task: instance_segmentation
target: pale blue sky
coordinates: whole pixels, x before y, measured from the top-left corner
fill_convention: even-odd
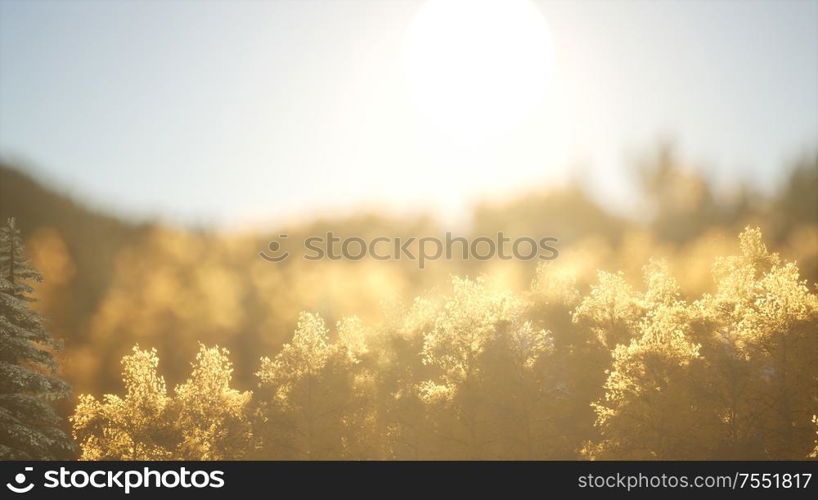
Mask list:
[[[777,183],[783,165],[801,152],[818,147],[818,2],[536,2],[548,25],[556,61],[548,97],[515,129],[491,140],[468,143],[448,140],[414,105],[401,62],[407,30],[421,2],[267,1],[24,2],[0,1],[0,154],[4,160],[25,165],[90,202],[138,216],[159,215],[182,221],[244,224],[345,207],[366,206],[401,211],[422,207],[457,214],[475,200],[500,197],[571,178],[577,164],[587,165],[592,191],[621,209],[629,208],[626,167],[634,155],[650,149],[661,138],[674,137],[684,158],[708,165],[714,179],[747,178],[762,190]]]

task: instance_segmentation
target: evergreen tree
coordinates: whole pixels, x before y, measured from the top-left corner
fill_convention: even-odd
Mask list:
[[[71,389],[65,382],[55,377],[56,365],[51,352],[59,346],[43,326],[43,317],[28,308],[33,290],[28,283],[32,281],[41,282],[43,277],[30,265],[24,253],[22,241],[14,220],[10,217],[6,226],[0,229],[0,459],[10,460],[51,459],[69,458],[73,452],[73,442],[60,428],[62,420],[49,403],[67,396]]]

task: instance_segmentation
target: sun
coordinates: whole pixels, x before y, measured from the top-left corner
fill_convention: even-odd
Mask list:
[[[552,50],[548,27],[539,9],[528,0],[430,0],[421,7],[409,27],[404,47],[404,67],[412,96],[427,117],[441,130],[457,138],[476,141],[510,131],[543,102],[552,71]]]

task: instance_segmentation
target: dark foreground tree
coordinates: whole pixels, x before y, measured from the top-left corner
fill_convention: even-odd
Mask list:
[[[0,460],[45,460],[67,458],[73,454],[73,442],[60,428],[62,420],[50,405],[52,401],[68,396],[71,387],[54,376],[56,368],[52,353],[59,345],[44,328],[42,316],[28,308],[33,290],[28,283],[42,280],[42,276],[32,267],[25,256],[21,238],[14,219],[10,217],[6,226],[0,229]]]

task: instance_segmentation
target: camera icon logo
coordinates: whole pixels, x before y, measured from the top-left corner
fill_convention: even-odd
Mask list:
[[[32,490],[35,484],[29,483],[25,485],[27,479],[25,473],[19,473],[15,475],[15,479],[16,485],[11,483],[7,483],[6,485],[8,489],[15,493],[26,493]],[[33,471],[33,467],[25,467],[24,471],[29,472]]]

